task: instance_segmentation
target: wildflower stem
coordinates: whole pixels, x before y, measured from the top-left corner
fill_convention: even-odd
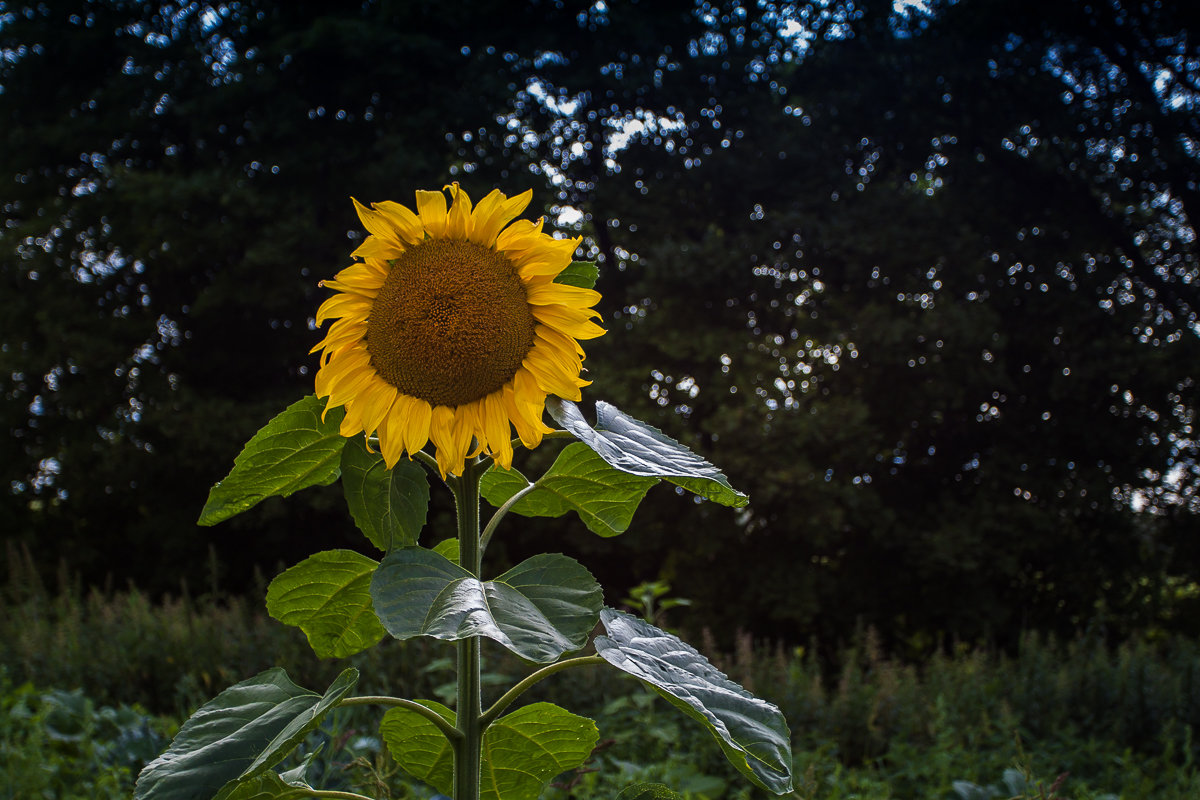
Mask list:
[[[481,677],[480,639],[476,635],[459,640],[457,646],[457,681],[456,726],[458,737],[451,740],[455,755],[454,800],[479,800],[483,729],[480,689]],[[478,578],[481,571],[480,520],[479,512],[480,496],[479,486],[481,477],[486,467],[477,458],[466,462],[462,475],[450,481],[457,508],[460,566]]]

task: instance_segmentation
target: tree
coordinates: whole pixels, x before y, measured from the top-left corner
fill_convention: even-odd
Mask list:
[[[64,545],[93,579],[117,566],[110,554],[133,543],[139,581],[239,539],[255,543],[235,578],[350,524],[327,495],[312,493],[310,511],[270,504],[212,540],[191,525],[204,493],[252,431],[307,386],[316,283],[344,261],[359,227],[345,198],[382,199],[456,179],[472,190],[539,182],[550,215],[584,234],[586,254],[599,260],[609,334],[588,350],[594,391],[710,455],[753,500],[743,516],[678,497],[657,501],[638,516],[649,533],[600,555],[587,537],[532,523],[581,553],[610,586],[653,578],[663,564],[677,592],[721,612],[725,634],[742,624],[764,635],[835,638],[860,619],[920,648],[940,636],[1004,636],[1022,626],[1140,625],[1179,611],[1164,587],[1194,575],[1198,472],[1195,432],[1197,257],[1192,218],[1197,181],[1195,12],[1178,3],[908,3],[580,3],[532,2],[451,7],[376,1],[351,10],[304,4],[47,3],[3,8],[0,106],[9,114],[0,171],[16,177],[2,235],[4,420],[7,429],[5,523],[49,557]],[[501,560],[525,548],[519,533],[496,543]]]
[[[738,585],[725,630],[739,622],[793,637],[815,629],[831,637],[861,618],[920,645],[940,633],[974,638],[1031,625],[1067,630],[1093,622],[1147,623],[1157,611],[1165,574],[1191,575],[1197,471],[1192,365],[1196,359],[1196,250],[1185,206],[1197,168],[1190,105],[1197,75],[1189,12],[1116,3],[1099,8],[1069,2],[1014,11],[1010,4],[969,3],[898,15],[890,3],[758,10],[703,3],[693,15],[707,29],[656,50],[611,45],[604,36],[627,27],[615,5],[586,50],[549,38],[544,50],[562,54],[529,78],[520,141],[526,159],[561,185],[560,201],[584,211],[618,334],[604,341],[597,391],[645,411],[658,404],[663,426],[704,445],[751,491],[752,506],[736,539],[709,520],[710,509],[664,508],[657,528],[680,592],[717,606]],[[627,151],[617,144],[646,119]]]

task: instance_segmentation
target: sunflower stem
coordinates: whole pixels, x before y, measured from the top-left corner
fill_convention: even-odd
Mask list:
[[[481,657],[479,636],[460,639],[457,645],[457,684],[456,725],[459,736],[453,743],[455,759],[454,800],[479,800],[483,729],[481,695]],[[460,566],[478,578],[481,570],[480,525],[480,479],[486,467],[476,459],[466,461],[462,476],[450,481],[457,509]]]

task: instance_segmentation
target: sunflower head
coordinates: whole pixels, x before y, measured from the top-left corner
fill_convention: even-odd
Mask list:
[[[495,190],[475,205],[455,183],[441,192],[416,191],[415,211],[392,201],[354,206],[369,235],[352,256],[362,259],[321,284],[336,291],[319,308],[316,323],[335,320],[313,352],[322,351],[315,381],[317,396],[329,398],[325,408],[344,406],[343,436],[376,434],[388,468],[432,442],[441,474],[462,474],[465,458],[486,452],[505,468],[512,467],[511,428],[527,448],[537,447],[548,428],[542,421],[547,394],[579,401],[584,353],[578,341],[602,335],[593,307],[601,295],[592,290],[555,283],[555,279],[569,264],[580,239],[556,239],[542,232],[543,221],[512,220],[529,205],[531,191],[511,198]]]

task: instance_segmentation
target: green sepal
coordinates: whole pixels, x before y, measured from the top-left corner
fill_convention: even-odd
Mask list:
[[[322,421],[325,402],[315,396],[308,396],[288,407],[254,435],[236,458],[232,470],[226,478],[212,487],[198,522],[201,526],[211,526],[243,512],[270,496],[287,496],[303,488],[332,483],[339,475],[341,454],[345,441],[338,430],[345,412],[341,407],[330,409]]]
[[[714,736],[732,765],[757,785],[776,794],[786,794],[792,790],[790,731],[778,707],[749,693],[718,670],[693,648],[674,636],[628,614],[605,608],[601,613],[601,621],[608,635],[595,637],[596,652],[613,666],[638,678],[686,714],[704,724]]]
[[[359,672],[353,668],[343,671],[322,696],[296,686],[281,668],[273,668],[227,689],[203,706],[184,723],[168,750],[145,767],[139,775],[134,792],[134,800],[226,800],[244,783],[264,773],[297,746],[356,684]]]
[[[266,599],[267,612],[282,623],[295,626],[303,630],[316,655],[322,658],[344,658],[367,649],[380,641],[386,632],[376,616],[369,591],[371,577],[378,565],[376,561],[350,550],[333,550],[315,554],[277,576],[269,586]]]
[[[550,396],[545,406],[557,423],[595,451],[611,466],[629,474],[664,479],[689,491],[725,506],[742,507],[748,504],[748,497],[733,488],[724,474],[715,466],[656,428],[629,416],[604,401],[596,401],[597,424],[590,427],[575,403]]]
[[[594,722],[549,703],[541,702],[525,706],[493,722],[484,733],[482,744],[483,769],[480,790],[480,800],[536,800],[548,782],[561,773],[582,765],[588,758],[598,739],[598,731]],[[452,792],[453,762],[450,743],[434,724],[413,710],[394,708],[386,712],[380,731],[393,758],[404,771],[445,794]],[[418,701],[453,723],[454,715],[448,708],[432,701]]]
[[[611,537],[627,530],[638,505],[658,479],[636,476],[613,468],[585,444],[573,443],[564,449],[550,468],[535,484],[535,488],[516,502],[509,511],[527,517],[556,517],[574,510],[589,529],[600,536]],[[517,470],[503,470],[493,466],[481,479],[481,493],[490,503],[498,507],[530,484]]]
[[[415,545],[426,521],[430,498],[430,490],[426,470],[414,461],[401,460],[389,471],[380,453],[368,451],[364,437],[353,437],[346,441],[340,460],[343,491],[351,514],[359,529],[381,551],[388,552],[396,547]]]
[[[599,615],[603,594],[600,586],[582,564],[562,554],[541,554],[524,561],[493,580],[484,582],[438,553],[416,546],[397,549],[384,558],[372,579],[370,591],[378,617],[391,636],[402,640],[423,635],[451,641],[478,635],[493,639],[520,657],[538,663],[551,663],[564,654],[582,648]]]
[[[555,283],[593,290],[598,279],[599,270],[595,261],[574,261],[554,278]]]

